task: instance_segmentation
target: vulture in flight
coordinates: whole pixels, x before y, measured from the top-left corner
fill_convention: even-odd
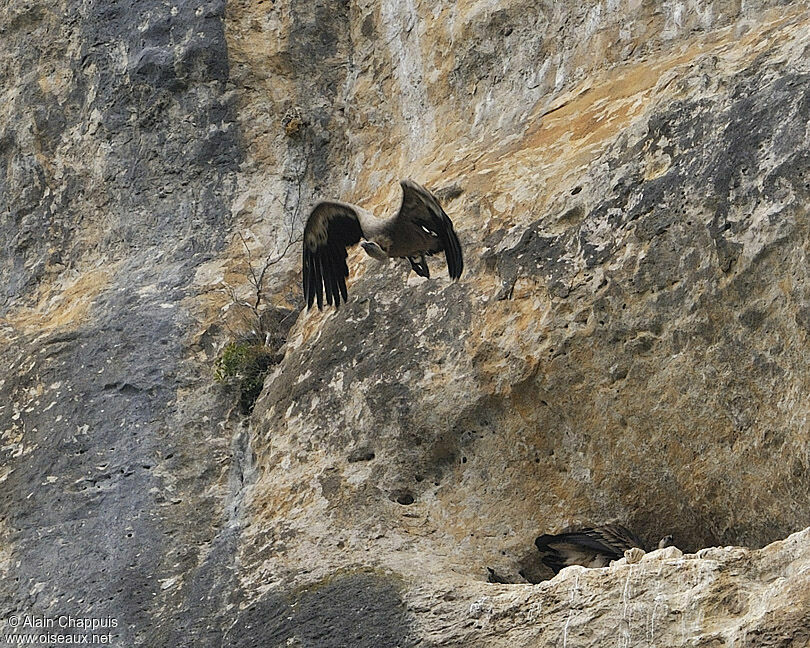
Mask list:
[[[591,568],[606,567],[613,560],[617,560],[623,557],[625,551],[634,547],[643,548],[643,544],[636,535],[620,524],[609,524],[604,526],[584,528],[555,535],[544,534],[535,539],[535,545],[540,552],[542,562],[556,574],[564,568],[571,565],[580,565]],[[672,536],[668,535],[660,540],[657,548],[663,548],[672,545]]]
[[[449,274],[454,281],[460,277],[463,267],[463,258],[460,244],[452,223],[433,194],[413,180],[401,180],[402,202],[397,214],[385,219],[378,219],[361,207],[337,201],[323,201],[316,204],[309,216],[304,230],[303,245],[303,288],[308,310],[317,301],[318,308],[323,309],[324,293],[327,304],[338,306],[347,299],[346,279],[349,273],[346,261],[348,248],[360,242],[366,253],[379,260],[391,258],[407,258],[416,274],[425,277],[430,276],[425,256],[444,251]]]

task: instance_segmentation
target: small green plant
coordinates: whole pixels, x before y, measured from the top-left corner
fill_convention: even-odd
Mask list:
[[[217,382],[238,388],[239,394],[239,401],[240,409],[244,415],[250,414],[262,389],[265,376],[270,366],[273,362],[273,354],[265,345],[246,342],[231,342],[225,347],[215,363],[214,370],[214,376]]]

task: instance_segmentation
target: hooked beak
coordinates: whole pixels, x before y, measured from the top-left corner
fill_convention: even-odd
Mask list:
[[[388,261],[388,256],[382,248],[377,244],[372,241],[362,241],[361,245],[367,254],[372,257],[378,260],[383,261]]]

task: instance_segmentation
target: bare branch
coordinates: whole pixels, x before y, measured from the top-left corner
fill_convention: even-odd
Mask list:
[[[270,255],[265,260],[257,278],[251,263],[251,270],[254,280],[253,285],[256,290],[254,308],[257,313],[261,302],[265,278],[269,269],[283,260],[291,248],[303,240],[303,236],[299,221],[303,185],[309,168],[312,147],[311,142],[304,157],[303,164],[297,173],[295,190],[296,196],[294,210],[285,229],[287,236],[283,249],[274,256]]]
[[[305,180],[310,167],[310,162],[313,146],[309,140],[294,178],[295,184],[293,188],[295,205],[290,216],[282,221],[282,227],[276,230],[275,240],[272,251],[260,265],[255,263],[248,241],[241,232],[236,232],[245,252],[248,267],[246,278],[252,289],[252,294],[248,302],[237,295],[235,288],[223,282],[223,288],[230,298],[231,304],[250,311],[257,330],[264,333],[261,318],[265,284],[270,269],[285,259],[291,249],[303,241],[303,229],[301,221],[302,198]],[[274,194],[270,196],[285,211],[291,197],[289,189],[284,200]]]
[[[246,253],[248,262],[248,266],[250,273],[249,281],[252,279],[251,283],[256,289],[259,285],[258,279],[253,266],[253,261],[251,252],[247,242],[241,232],[237,232],[238,237],[241,241]]]

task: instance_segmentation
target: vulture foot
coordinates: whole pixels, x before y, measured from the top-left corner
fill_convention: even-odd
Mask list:
[[[418,258],[414,256],[407,257],[411,265],[411,267],[416,274],[423,277],[428,278],[430,277],[429,269],[424,254],[420,254]]]

